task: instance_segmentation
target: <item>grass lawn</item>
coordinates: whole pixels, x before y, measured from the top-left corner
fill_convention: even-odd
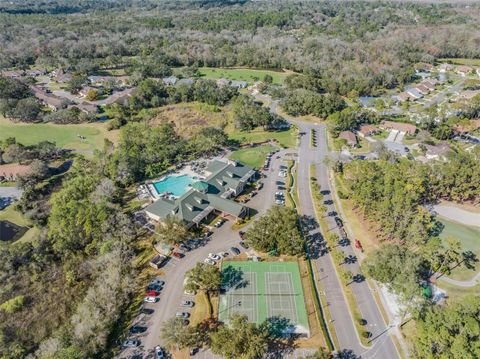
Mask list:
[[[289,72],[279,71],[264,70],[260,70],[244,68],[218,68],[200,67],[199,70],[200,74],[206,78],[213,79],[226,78],[232,80],[245,81],[251,84],[259,80],[263,80],[264,76],[268,74],[272,76],[274,84],[282,84],[286,76],[290,74]]]
[[[260,146],[241,149],[233,152],[230,156],[230,159],[237,160],[245,165],[259,169],[264,164],[267,154],[271,152],[276,148],[272,146],[268,145],[263,145],[265,146]]]
[[[440,62],[454,63],[453,64],[463,65],[480,66],[480,59],[457,58],[441,58],[437,60]]]
[[[438,218],[445,227],[440,235],[440,238],[446,238],[447,236],[451,236],[460,240],[463,249],[467,251],[471,251],[476,254],[480,261],[480,228],[471,226],[469,226],[454,222],[442,217]],[[478,270],[480,270],[480,264],[478,261],[475,269],[468,269],[462,266],[454,269],[452,271],[448,276],[454,279],[461,280],[468,280],[473,277]]]
[[[9,137],[15,137],[20,144],[29,145],[47,140],[56,143],[57,146],[68,149],[83,151],[92,151],[102,146],[105,138],[109,139],[115,143],[118,138],[118,131],[106,131],[107,123],[90,123],[74,125],[63,125],[40,123],[36,124],[18,123],[13,122],[0,116],[0,140],[4,140]],[[86,137],[86,140],[81,140],[78,135]]]
[[[15,210],[13,204],[4,209],[0,211],[0,220],[6,220],[11,222],[19,226],[26,227],[30,227],[28,231],[20,238],[16,241],[11,243],[28,242],[34,239],[39,233],[41,231],[37,228],[32,226],[32,223],[23,216],[23,214]],[[0,245],[4,245],[9,243],[4,243],[0,242]]]
[[[248,132],[241,131],[233,128],[233,125],[230,124],[225,130],[229,135],[230,138],[238,141],[243,144],[250,143],[257,143],[264,142],[270,140],[276,140],[281,147],[291,148],[296,146],[297,138],[297,132],[296,128],[291,128],[285,131],[265,131],[261,128],[258,128],[252,131]]]

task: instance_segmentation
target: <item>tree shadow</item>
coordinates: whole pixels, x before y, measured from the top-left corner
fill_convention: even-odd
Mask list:
[[[353,351],[353,350],[348,349],[344,349],[339,352],[336,353],[333,358],[336,359],[361,359],[361,357],[356,355]]]
[[[479,262],[479,260],[475,253],[469,250],[470,251],[466,251],[462,252],[462,264],[468,269],[474,270],[475,268],[475,263]]]
[[[311,235],[307,237],[307,242],[306,240],[309,256],[309,257],[313,259],[317,259],[322,256],[329,252],[330,250],[327,244],[320,232],[312,234]]]
[[[268,335],[269,341],[269,352],[277,354],[277,357],[283,357],[287,354],[292,353],[296,347],[295,341],[299,337],[295,332],[295,325],[287,318],[279,316],[274,316],[266,319],[261,325]]]
[[[305,230],[310,231],[318,228],[319,226],[317,221],[314,217],[305,215],[301,217],[301,221],[303,226]]]
[[[240,269],[229,266],[222,270],[221,289],[222,291],[226,291],[234,289],[238,289],[245,288],[249,284],[248,280],[244,279],[244,272]]]
[[[435,237],[440,235],[444,228],[445,227],[443,223],[437,220],[435,220],[434,224],[431,230],[430,231],[430,235]]]

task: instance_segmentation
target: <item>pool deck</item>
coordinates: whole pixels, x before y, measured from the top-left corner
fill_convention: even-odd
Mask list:
[[[203,180],[205,176],[193,170],[191,165],[186,165],[186,166],[176,171],[167,174],[153,180],[149,181],[146,185],[154,201],[162,197],[157,191],[153,184],[154,183],[161,181],[168,177],[178,177],[186,175],[195,179]]]

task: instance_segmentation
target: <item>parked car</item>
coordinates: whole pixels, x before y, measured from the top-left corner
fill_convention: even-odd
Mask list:
[[[177,312],[176,315],[177,318],[188,318],[190,317],[190,313],[186,312]]]
[[[187,326],[188,324],[189,326],[189,322],[190,323],[188,319],[183,319],[183,325]]]
[[[141,313],[148,315],[150,315],[154,313],[154,309],[148,308],[142,308],[141,311]]]
[[[146,327],[135,325],[130,328],[130,333],[132,334],[136,334],[145,332],[147,329]]]
[[[243,231],[239,231],[239,235],[241,239],[244,239],[244,236],[245,232]]]
[[[140,345],[140,341],[135,339],[128,339],[130,340],[125,340],[122,345],[124,348],[133,347],[138,347]]]
[[[239,244],[242,248],[247,249],[249,249],[249,247],[247,243],[243,241],[240,241]]]
[[[234,255],[239,255],[241,253],[239,249],[235,247],[231,247],[230,249]]]
[[[189,295],[191,296],[196,295],[196,292],[192,290],[189,290],[185,289],[184,292],[185,295]]]
[[[227,252],[220,252],[216,254],[221,258],[224,258],[228,256],[230,254]]]
[[[211,259],[217,261],[221,259],[222,258],[218,255],[213,253],[209,253],[208,256]]]
[[[191,249],[188,245],[184,244],[182,244],[178,247],[181,249],[187,252],[189,252]]]
[[[159,295],[159,294],[160,293],[155,290],[147,290],[146,295],[147,296],[155,297]]]
[[[155,358],[157,359],[161,359],[166,358],[166,354],[165,350],[161,347],[160,346],[156,346],[155,349]]]
[[[156,278],[149,283],[152,285],[157,285],[163,287],[165,285],[165,281],[162,280],[158,278]]]
[[[154,284],[152,283],[147,286],[147,291],[153,291],[160,292],[163,288],[164,287],[158,284]]]
[[[193,348],[191,348],[189,352],[190,356],[194,356],[198,351],[199,349],[195,347]]]
[[[190,300],[182,300],[180,304],[181,307],[192,307],[194,306],[194,302]]]
[[[159,299],[158,297],[154,296],[146,296],[144,299],[145,302],[152,303],[156,303]]]
[[[183,253],[177,252],[173,252],[173,256],[179,259],[183,258],[185,255]]]
[[[216,263],[215,261],[209,258],[206,258],[204,261],[204,263],[211,265],[215,265]]]

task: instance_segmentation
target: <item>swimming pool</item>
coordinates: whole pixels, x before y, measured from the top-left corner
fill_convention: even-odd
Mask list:
[[[171,194],[176,197],[180,197],[189,190],[190,186],[195,180],[191,177],[187,175],[181,175],[179,176],[167,176],[163,179],[157,182],[154,182],[153,185],[160,196],[166,192]]]

